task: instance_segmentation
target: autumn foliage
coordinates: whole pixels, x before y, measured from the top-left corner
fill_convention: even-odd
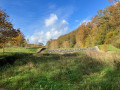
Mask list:
[[[119,47],[120,49],[120,1],[116,0],[110,0],[110,2],[114,1],[118,1],[116,2],[112,5],[108,7],[107,7],[104,9],[99,10],[95,16],[88,22],[83,22],[77,29],[73,31],[68,34],[61,36],[56,40],[55,39],[55,43],[53,43],[53,40],[49,41],[47,44],[49,43],[49,45],[47,45],[47,47],[52,49],[51,45],[53,45],[55,49],[56,48],[83,48],[92,47],[96,45],[107,44],[114,44],[112,45]]]
[[[12,46],[16,45],[20,45],[23,44],[25,39],[24,40],[24,36],[21,32],[20,29],[17,29],[17,30],[13,28],[13,24],[10,22],[9,17],[7,14],[8,13],[5,13],[0,7],[0,47],[3,47],[4,50],[4,46],[5,47],[7,43],[11,43]]]

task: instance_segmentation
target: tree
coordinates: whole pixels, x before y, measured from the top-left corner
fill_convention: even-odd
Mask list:
[[[112,0],[109,2],[115,1],[119,1],[117,2],[116,2],[112,5],[108,7],[107,7],[104,9],[102,9],[97,12],[96,16],[91,19],[91,21],[87,22],[83,22],[77,29],[73,31],[68,34],[60,36],[56,41],[57,41],[56,46],[57,44],[59,48],[62,48],[62,46],[71,48],[75,47],[76,48],[84,48],[93,46],[102,44],[106,45],[104,44],[114,44],[114,46],[119,47],[120,47],[120,42],[119,44],[120,38],[120,8],[120,4],[119,0]],[[55,45],[53,43],[49,43],[49,46]],[[112,41],[116,41],[115,43]],[[117,38],[119,39],[116,39]]]
[[[0,44],[2,45],[3,49],[3,55],[5,50],[4,47],[5,49],[5,45],[7,42],[12,40],[12,38],[17,36],[17,32],[13,27],[13,26],[9,20],[9,16],[2,10],[0,8]]]
[[[25,42],[25,40],[24,36],[20,30],[20,28],[17,29],[17,34],[19,34],[15,37],[13,39],[14,44],[18,46],[18,47],[22,46]]]
[[[108,0],[110,3],[115,1],[115,2],[120,0]]]
[[[44,44],[43,43],[39,43],[40,46],[44,46]]]

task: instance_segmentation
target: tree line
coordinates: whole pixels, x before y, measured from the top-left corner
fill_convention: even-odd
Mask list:
[[[77,29],[73,31],[68,34],[61,36],[57,39],[55,40],[51,40],[47,42],[46,47],[49,48],[53,49],[60,48],[83,48],[92,47],[98,45],[107,44],[111,44],[118,48],[120,48],[120,1],[118,0],[108,0],[111,2],[116,1],[113,5],[105,7],[104,9],[99,10],[95,16],[88,22],[83,22]]]

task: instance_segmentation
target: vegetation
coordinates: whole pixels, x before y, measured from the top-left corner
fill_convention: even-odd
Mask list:
[[[120,19],[119,21],[120,17],[120,1],[116,0],[108,0],[111,2],[116,1],[118,2],[116,2],[112,5],[102,10],[102,9],[97,12],[97,15],[92,18],[91,21],[87,22],[83,22],[77,29],[73,31],[68,34],[61,36],[56,40],[52,40],[48,42],[46,46],[49,48],[53,49],[58,48],[82,48],[93,47],[98,45],[107,44],[111,44],[118,48],[120,48]]]
[[[0,51],[0,59],[2,59],[9,56],[15,55],[16,53],[20,54],[18,53],[24,53],[22,54],[27,53],[36,53],[36,49],[37,51],[38,47],[31,47],[33,48],[28,47],[24,48],[26,47],[21,47],[17,48],[5,48],[5,51],[3,55],[2,50],[1,48]]]
[[[58,49],[63,48],[61,49],[68,48],[70,49],[75,48],[85,48],[97,46],[102,50],[106,51],[105,52],[89,51],[85,51],[74,53],[64,53],[60,54],[56,53],[49,53],[47,48],[43,53],[35,53],[40,51],[40,48],[46,49],[45,48],[42,43],[36,44],[30,44],[29,39],[25,40],[24,36],[20,29],[14,29],[12,24],[9,19],[9,16],[0,8],[0,48],[1,46],[0,53],[0,89],[21,90],[23,89],[28,90],[32,90],[36,89],[45,90],[120,90],[120,52],[107,52],[108,51],[120,51],[120,0],[109,0],[109,2],[115,2],[114,4],[108,7],[103,10],[98,11],[96,16],[92,18],[90,22],[83,22],[77,29],[73,31],[68,34],[61,36],[57,39],[48,41],[46,47],[53,49]]]
[[[120,49],[117,48],[109,44],[110,45],[106,45],[107,52],[108,51],[120,51]],[[98,46],[102,51],[102,49],[104,45],[100,45]]]
[[[9,43],[9,46],[14,46],[15,45],[20,46],[25,43],[24,35],[21,33],[20,29],[17,29],[17,30],[13,28],[13,26],[9,19],[9,17],[0,7],[0,47],[4,48],[3,49],[3,54],[5,51],[5,49],[4,49],[7,43]]]
[[[18,53],[15,54],[11,56],[7,56],[6,59],[6,63],[2,64],[2,66],[0,66],[0,88],[11,89],[53,89],[51,90],[62,89],[74,90],[77,89],[83,89],[90,90],[88,89],[104,90],[102,89],[110,90],[114,89],[115,90],[119,90],[120,86],[120,81],[119,83],[120,77],[120,53],[108,53],[90,52],[78,52],[80,53],[64,54],[51,54],[47,53],[41,54]],[[12,62],[7,62],[10,61]]]

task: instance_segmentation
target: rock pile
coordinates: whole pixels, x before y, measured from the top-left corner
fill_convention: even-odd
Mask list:
[[[90,49],[86,48],[81,48],[83,49],[63,49],[51,50],[47,51],[50,53],[70,53],[82,51],[97,51],[96,48],[88,48]]]

